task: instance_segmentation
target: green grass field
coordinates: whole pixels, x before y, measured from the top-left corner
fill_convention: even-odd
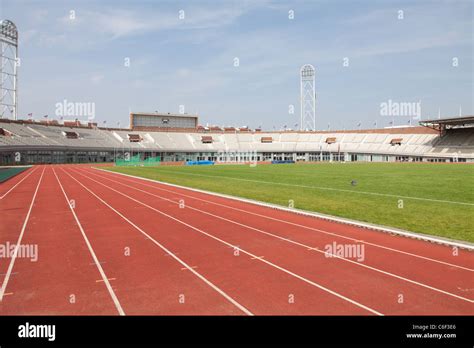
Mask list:
[[[149,168],[124,168],[110,167],[109,170],[185,186],[207,190],[287,206],[293,201],[295,208],[318,212],[397,228],[460,240],[474,242],[474,165],[462,165],[407,163],[325,163],[323,164],[299,164],[261,165],[254,167],[247,165],[187,166],[180,167],[168,166]],[[358,182],[355,186],[351,184],[352,179]]]

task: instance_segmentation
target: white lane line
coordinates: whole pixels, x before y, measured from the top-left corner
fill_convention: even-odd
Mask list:
[[[158,185],[168,186],[212,196],[229,199],[249,204],[270,208],[274,208],[295,214],[295,211],[291,211],[282,207],[272,205],[256,201],[252,201],[241,198],[201,190],[163,182],[158,182],[155,180],[144,178],[122,173],[108,171],[107,170],[92,168],[108,174],[129,177],[136,180],[126,180],[128,181],[138,183],[141,185],[176,194],[178,193],[172,190],[168,190],[157,186]],[[253,212],[222,204],[208,200],[185,194],[180,192],[180,195],[215,205],[257,216],[271,220],[317,232],[357,242],[361,240],[336,233],[292,222]],[[466,270],[474,273],[474,269],[416,254],[378,244],[365,241],[361,241],[365,244],[422,259]],[[146,181],[156,185],[148,185],[138,181]],[[308,216],[317,218],[319,216],[304,214]],[[441,240],[434,240],[437,242],[446,242]],[[355,222],[353,225],[358,226]],[[464,248],[468,246],[460,246]]]
[[[283,223],[321,233],[357,242],[361,242],[365,244],[418,258],[466,270],[474,273],[474,269],[458,265],[412,253],[397,249],[365,241],[320,229],[268,216],[226,205],[189,195],[183,193],[165,189],[157,186],[158,185],[162,185],[174,187],[185,190],[192,191],[203,194],[220,197],[242,202],[249,204],[267,207],[266,204],[257,204],[261,202],[252,202],[236,197],[228,196],[181,186],[157,181],[140,177],[98,169],[105,174],[115,174],[120,176],[124,176],[132,178],[137,180],[127,180],[144,186],[154,188],[158,190],[180,195],[186,197],[207,203],[260,217],[271,220]],[[143,180],[154,183],[156,185],[149,185],[139,182]],[[107,175],[104,176],[88,172],[99,177],[107,178]],[[285,212],[296,213],[293,211],[288,211],[284,209]],[[275,208],[272,206],[267,206],[270,208]]]
[[[21,245],[22,239],[27,226],[32,209],[42,180],[45,169],[44,167],[39,179],[30,204],[29,209],[25,218],[19,237],[17,242],[5,277],[2,286],[0,290],[0,303],[3,299],[4,294],[5,296],[5,291],[8,284],[9,279],[11,275],[18,251]]]
[[[25,176],[11,188],[4,194],[1,197],[0,195],[0,200],[1,200],[5,197],[12,191],[22,182],[33,173],[36,171],[36,167]]]
[[[179,263],[187,269],[222,296],[246,314],[250,316],[253,315],[249,310],[235,300],[221,289],[199,273],[193,268],[194,266],[190,266],[164,246],[143,230],[101,198],[77,179],[61,168],[63,171],[105,205],[113,211],[123,219],[137,230],[147,237],[155,244],[172,257]]]
[[[260,256],[256,257],[251,257],[252,260],[259,260],[264,258],[264,256]]]
[[[122,316],[126,315],[109,281],[94,251],[78,218],[74,210],[70,205],[70,201],[64,189],[62,184],[53,167],[53,172],[57,180],[65,198],[66,202],[70,209],[73,215],[77,225],[79,228],[87,246],[92,257],[96,265],[110,295],[113,301],[118,312]]]
[[[387,197],[400,198],[415,200],[434,202],[438,203],[455,204],[461,205],[474,206],[474,203],[463,202],[444,200],[433,199],[418,197],[399,195],[379,193],[375,192],[361,191],[356,191],[344,189],[339,189],[327,187],[292,184],[259,180],[247,179],[223,176],[208,175],[202,174],[193,173],[189,173],[174,171],[171,170],[166,173],[187,175],[191,175],[221,179],[227,179],[271,185],[276,185],[283,186],[304,188],[322,190],[335,191],[356,194],[370,195]]]
[[[469,299],[449,292],[408,278],[374,267],[337,255],[332,255],[332,257],[351,263],[355,265],[369,269],[380,273],[401,280],[450,296],[472,303],[474,303],[474,300]],[[295,245],[306,248],[308,250],[313,250],[321,254],[326,255],[326,252],[310,246],[263,230],[222,217],[200,209],[191,206],[187,203],[186,208],[202,213],[207,215],[254,231],[259,233],[264,234]],[[133,189],[154,197],[179,205],[179,201],[172,200],[129,185],[101,176],[102,178]]]
[[[198,266],[191,266],[190,268],[194,269],[198,268]],[[189,269],[185,267],[182,267],[181,270],[184,270],[182,271],[187,270]]]
[[[253,258],[292,276],[333,295],[355,305],[372,313],[382,316],[383,314],[373,309],[347,297],[337,292],[323,286],[315,282],[301,276],[287,269],[268,261],[241,248],[238,249],[240,251]],[[191,225],[172,216],[127,195],[85,175],[79,172],[76,173],[87,178],[131,200],[152,210],[177,222],[211,238],[223,244],[233,248],[235,247],[234,245]]]

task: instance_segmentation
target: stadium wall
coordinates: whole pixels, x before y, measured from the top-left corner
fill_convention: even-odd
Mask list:
[[[111,162],[129,155],[139,154],[142,158],[157,157],[163,162],[178,162],[208,160],[220,163],[238,163],[284,161],[307,162],[357,162],[361,161],[376,162],[474,162],[474,128],[449,131],[441,137],[438,132],[423,127],[407,127],[401,130],[396,128],[362,131],[306,132],[247,132],[243,133],[182,131],[141,131],[126,129],[108,129],[93,127],[74,127],[5,121],[0,120],[0,165],[20,165],[40,163],[92,163]]]

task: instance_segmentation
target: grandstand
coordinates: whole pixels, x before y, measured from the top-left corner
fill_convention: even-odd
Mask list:
[[[154,112],[156,113],[136,112],[138,113],[130,113],[130,128],[133,130],[149,130],[153,131],[160,130],[180,130],[184,129],[193,130],[198,126],[198,117],[196,116],[184,114],[174,114],[168,113],[166,114]]]
[[[91,124],[62,125],[57,123],[49,124],[27,121],[0,120],[0,164],[5,165],[19,164],[109,162],[124,158],[125,154],[139,156],[143,159],[151,157],[159,158],[161,162],[208,160],[220,162],[291,160],[297,162],[323,161],[416,162],[474,162],[474,116],[422,121],[418,127],[389,128],[361,130],[317,132],[293,131],[267,132],[259,130],[253,131],[246,129],[242,131],[237,128],[202,127],[197,125],[197,117],[178,115],[156,115],[158,121],[162,123],[164,117],[169,117],[166,124],[172,123],[173,127],[156,127],[149,125],[144,128],[134,126],[137,113],[129,128],[101,128]]]

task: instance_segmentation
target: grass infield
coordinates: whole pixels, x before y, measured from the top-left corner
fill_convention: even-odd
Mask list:
[[[296,164],[258,165],[254,167],[247,165],[185,166],[166,166],[149,168],[133,167],[112,167],[104,169],[175,184],[272,203],[288,207],[291,203],[296,208],[372,223],[395,227],[411,231],[460,240],[474,242],[474,166],[466,164],[379,163],[323,163],[319,164]]]

